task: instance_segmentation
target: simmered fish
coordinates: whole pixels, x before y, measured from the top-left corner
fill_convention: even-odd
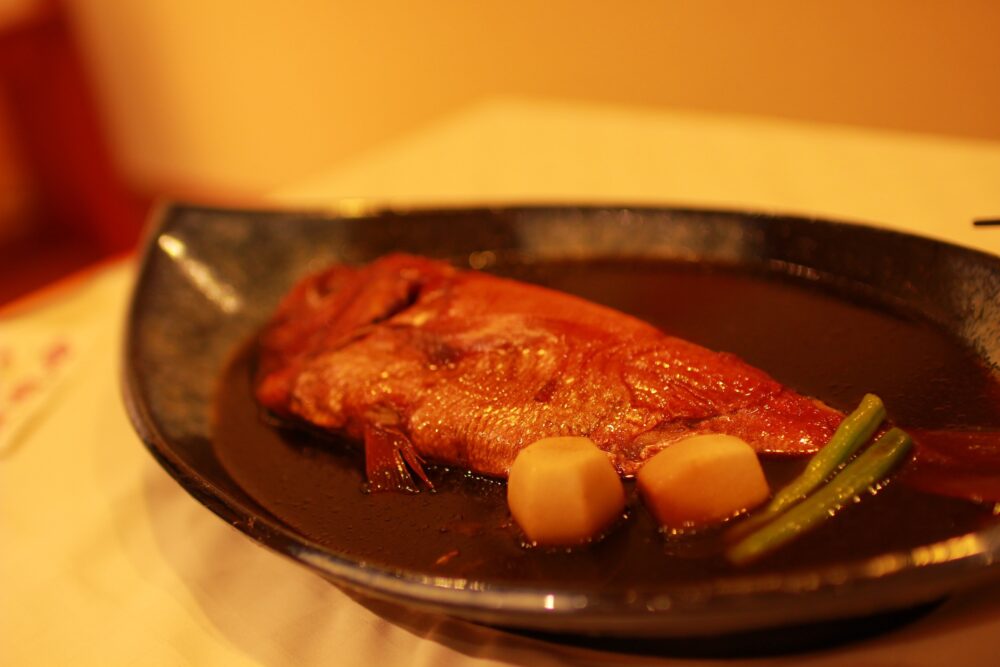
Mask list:
[[[540,437],[581,434],[594,440],[622,475],[633,475],[643,462],[672,442],[691,434],[718,433],[739,436],[760,452],[797,454],[815,451],[829,439],[843,415],[785,386],[731,354],[714,351],[664,333],[636,318],[564,293],[479,272],[460,270],[440,261],[396,253],[361,267],[337,265],[301,280],[286,297],[261,335],[255,392],[258,402],[280,418],[298,420],[364,441],[368,476],[375,488],[412,488],[411,470],[426,481],[420,462],[431,461],[465,468],[486,475],[504,477],[520,449]]]

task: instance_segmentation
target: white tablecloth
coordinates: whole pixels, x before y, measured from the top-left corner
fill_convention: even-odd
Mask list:
[[[494,664],[714,664],[708,660],[618,654],[546,642],[389,606],[362,603],[297,566],[251,543],[190,498],[158,467],[132,431],[121,405],[119,383],[121,324],[134,266],[126,259],[0,314],[0,410],[0,494],[0,664],[9,665],[451,665]],[[509,100],[485,103],[273,196],[284,205],[326,206],[347,196],[391,205],[587,201],[740,207],[867,221],[949,240],[1000,254],[1000,229],[971,228],[972,218],[1000,215],[1000,144],[741,118]],[[956,597],[918,621],[877,638],[803,655],[718,663],[722,664],[993,665],[1000,653],[1000,586]],[[3,404],[16,382],[33,400]]]

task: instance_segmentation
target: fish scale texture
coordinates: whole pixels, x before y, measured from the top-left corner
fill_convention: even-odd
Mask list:
[[[692,434],[719,433],[739,436],[760,452],[799,453],[815,451],[829,439],[843,415],[791,390],[732,354],[716,352],[664,333],[639,319],[567,294],[479,272],[459,270],[443,262],[396,253],[361,267],[335,266],[303,279],[289,292],[260,336],[256,395],[259,402],[276,415],[362,439],[372,427],[391,430],[409,440],[422,459],[465,467],[483,474],[504,477],[520,449],[543,436],[576,435],[591,437],[624,475],[634,474],[644,461],[674,441]]]

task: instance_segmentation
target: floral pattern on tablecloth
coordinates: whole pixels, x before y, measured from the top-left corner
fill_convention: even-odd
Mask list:
[[[0,323],[0,454],[15,446],[18,436],[54,395],[63,381],[70,375],[78,360],[82,339],[81,334],[32,332],[23,330],[4,331],[4,327]]]

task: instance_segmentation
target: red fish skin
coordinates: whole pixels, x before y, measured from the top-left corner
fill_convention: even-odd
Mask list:
[[[786,387],[731,354],[719,353],[665,334],[641,320],[567,294],[474,271],[461,271],[441,262],[407,255],[389,255],[361,268],[337,266],[303,280],[291,291],[261,335],[256,394],[259,403],[281,417],[297,419],[362,440],[372,426],[405,436],[421,458],[503,478],[520,449],[541,437],[580,434],[592,438],[624,476],[634,474],[644,461],[675,440],[697,433],[736,434],[760,452],[799,454],[815,451],[829,439],[844,415]]]

